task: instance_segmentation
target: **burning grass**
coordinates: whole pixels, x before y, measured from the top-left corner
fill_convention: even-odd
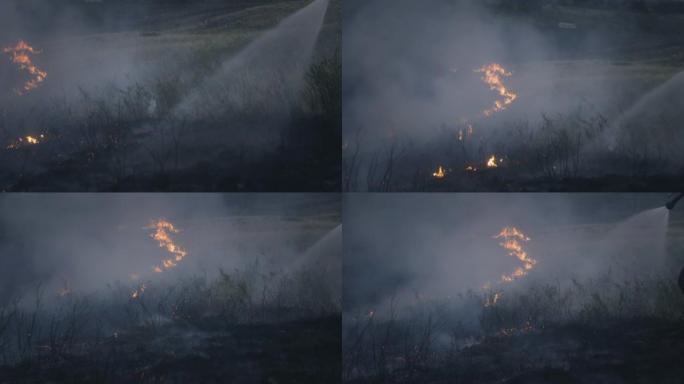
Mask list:
[[[179,233],[181,231],[175,227],[173,223],[163,219],[159,219],[145,229],[154,229],[154,233],[149,236],[153,239],[158,242],[160,248],[163,248],[173,256],[164,260],[163,260],[161,264],[154,267],[153,271],[160,274],[164,269],[168,270],[176,267],[187,255],[187,251],[172,239],[172,235]]]
[[[523,265],[523,266],[517,268],[512,273],[501,277],[501,282],[511,282],[517,279],[524,277],[528,272],[532,270],[537,263],[535,259],[531,258],[523,248],[522,243],[532,240],[521,232],[521,231],[514,227],[506,227],[497,235],[493,237],[496,239],[502,239],[500,246],[508,251],[510,256],[517,258]]]
[[[101,97],[84,91],[77,103],[55,101],[38,112],[15,105],[5,105],[0,123],[0,139],[6,143],[0,154],[2,161],[0,183],[5,190],[197,190],[335,190],[339,182],[339,121],[340,110],[339,103],[339,62],[331,58],[314,64],[307,75],[307,85],[300,98],[291,108],[287,120],[264,104],[244,108],[217,110],[201,118],[168,115],[185,93],[187,85],[175,78],[160,80],[151,86],[136,85],[123,89],[113,89]],[[226,123],[235,128],[230,135],[226,133]],[[292,105],[291,101],[282,100],[282,105]],[[280,133],[273,134],[277,126]],[[58,174],[58,178],[48,176]]]
[[[483,75],[482,80],[488,85],[490,89],[497,92],[497,94],[503,99],[494,101],[494,106],[485,110],[482,112],[485,117],[489,117],[498,112],[504,111],[511,104],[517,99],[518,95],[514,92],[506,87],[503,81],[504,78],[512,76],[512,73],[506,70],[502,65],[496,63],[492,63],[483,66],[475,71],[477,73],[482,73]]]
[[[17,65],[19,69],[28,73],[32,77],[23,85],[22,89],[15,90],[16,93],[21,96],[39,87],[40,83],[45,82],[48,73],[40,69],[33,63],[30,56],[41,53],[21,39],[15,46],[3,49],[3,52],[11,56],[12,63]]]
[[[604,139],[612,122],[599,112],[587,113],[591,108],[578,108],[572,113],[543,116],[539,122],[521,120],[509,122],[503,128],[501,120],[484,121],[472,135],[464,135],[465,127],[443,127],[430,139],[393,136],[382,145],[373,149],[362,142],[363,132],[357,132],[359,140],[351,140],[343,152],[344,188],[350,191],[544,191],[567,190],[577,191],[618,190],[656,191],[673,189],[681,186],[679,159],[676,148],[682,143],[676,138],[662,140],[658,137],[626,133],[620,136],[610,152]],[[656,131],[662,129],[671,132],[675,125],[663,120],[653,123]],[[443,177],[435,177],[435,163],[450,171]]]

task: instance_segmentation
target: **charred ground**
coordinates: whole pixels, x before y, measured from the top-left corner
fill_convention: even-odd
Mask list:
[[[193,382],[222,383],[228,381],[238,383],[271,382],[284,383],[315,382],[339,382],[341,373],[339,336],[341,320],[331,303],[316,301],[287,303],[285,297],[278,297],[280,304],[266,303],[265,292],[252,292],[252,286],[241,276],[223,274],[219,281],[209,284],[199,279],[165,287],[169,292],[155,292],[132,299],[127,289],[119,287],[116,294],[105,300],[92,296],[65,295],[46,309],[41,302],[35,301],[29,310],[10,305],[0,309],[0,336],[3,348],[0,383],[64,382],[75,383],[101,382],[106,383],[184,383]],[[49,297],[34,296],[31,300],[54,300]],[[282,289],[299,289],[294,285],[282,285]]]

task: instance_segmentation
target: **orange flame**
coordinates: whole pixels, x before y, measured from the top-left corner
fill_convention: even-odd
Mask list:
[[[26,144],[29,145],[35,145],[40,143],[40,142],[46,137],[42,134],[38,136],[27,135],[29,136],[22,137],[6,146],[6,149],[17,149]]]
[[[17,64],[21,70],[29,73],[33,77],[25,83],[22,90],[15,90],[16,94],[23,95],[37,88],[47,77],[47,73],[34,65],[29,55],[31,54],[35,55],[41,53],[22,40],[17,43],[14,47],[8,47],[2,50],[3,52],[12,56],[11,59],[12,63]]]
[[[495,63],[492,63],[475,70],[476,73],[484,73],[482,80],[488,85],[490,89],[497,92],[503,99],[495,101],[492,107],[483,111],[483,114],[487,117],[504,110],[518,98],[517,94],[508,89],[503,83],[503,78],[512,76],[512,73],[508,71],[499,64]]]
[[[500,246],[509,251],[509,255],[516,257],[523,265],[515,269],[512,273],[501,277],[502,282],[511,282],[526,275],[537,263],[537,261],[530,257],[524,250],[521,242],[531,241],[532,240],[515,227],[505,227],[499,234],[493,237],[503,239]]]
[[[161,219],[145,228],[150,229],[155,229],[155,232],[149,236],[157,241],[160,247],[166,249],[173,257],[163,260],[161,265],[158,265],[153,268],[153,272],[160,273],[165,269],[171,269],[175,267],[187,256],[187,252],[173,241],[170,234],[176,234],[180,232],[171,222]]]
[[[437,171],[433,173],[433,177],[440,179],[445,177],[446,173],[443,167],[441,166],[439,166]]]

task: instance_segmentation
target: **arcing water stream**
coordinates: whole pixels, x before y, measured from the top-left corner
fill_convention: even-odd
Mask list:
[[[209,113],[219,106],[228,106],[270,105],[277,110],[285,105],[271,105],[275,102],[291,100],[301,88],[304,77],[310,66],[315,45],[321,30],[328,6],[330,0],[315,0],[309,5],[283,20],[281,23],[255,40],[235,56],[229,59],[212,75],[201,83],[195,91],[190,93],[178,107],[176,112],[201,111]]]

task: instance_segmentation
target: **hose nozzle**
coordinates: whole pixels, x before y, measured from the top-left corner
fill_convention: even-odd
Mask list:
[[[665,205],[668,210],[672,210],[683,197],[684,199],[684,193],[678,193],[671,197]]]

